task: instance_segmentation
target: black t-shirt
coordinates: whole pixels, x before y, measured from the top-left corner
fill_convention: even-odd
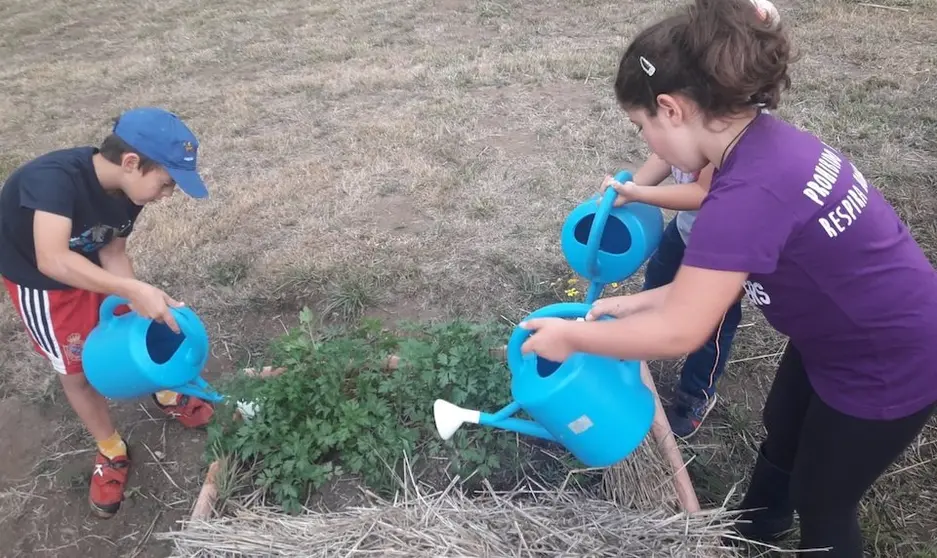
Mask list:
[[[0,192],[0,275],[21,286],[38,289],[55,290],[71,288],[42,274],[37,267],[33,231],[33,218],[35,209],[70,217],[73,225],[69,248],[99,265],[98,251],[116,237],[129,236],[142,207],[136,205],[120,192],[114,193],[105,191],[97,178],[91,158],[98,150],[93,147],[80,147],[51,152],[28,162],[9,176]]]

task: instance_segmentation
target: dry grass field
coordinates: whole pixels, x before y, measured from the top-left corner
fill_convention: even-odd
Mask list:
[[[256,361],[270,337],[285,331],[305,304],[335,321],[369,314],[384,319],[465,317],[512,320],[564,294],[554,283],[569,277],[559,246],[559,228],[569,209],[597,190],[605,173],[638,164],[648,152],[614,101],[611,84],[619,55],[638,28],[681,3],[676,0],[613,2],[605,0],[399,0],[294,1],[284,0],[168,0],[121,3],[111,0],[6,0],[0,4],[0,179],[21,162],[46,150],[101,141],[111,118],[129,106],[147,104],[169,107],[187,119],[202,141],[202,165],[212,196],[201,203],[179,195],[145,211],[130,244],[138,274],[198,310],[214,337],[213,375]],[[186,432],[145,405],[115,404],[115,415],[132,441],[136,464],[129,501],[115,519],[100,523],[87,515],[86,493],[92,445],[75,420],[50,370],[32,352],[7,300],[0,307],[0,483],[0,556],[166,556],[168,546],[151,542],[150,533],[172,529],[188,512],[204,475],[203,434]],[[937,261],[937,4],[934,0],[880,0],[873,5],[843,0],[776,0],[802,54],[780,114],[844,150],[897,207],[929,254]],[[701,500],[719,503],[753,462],[752,443],[762,435],[759,413],[783,341],[747,306],[731,364],[721,387],[724,398],[687,451]],[[933,424],[864,501],[862,514],[871,556],[937,558],[937,424]],[[653,363],[663,391],[672,382],[676,363]]]

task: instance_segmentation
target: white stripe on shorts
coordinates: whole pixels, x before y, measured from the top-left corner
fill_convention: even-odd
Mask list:
[[[47,291],[18,286],[19,303],[23,320],[32,337],[49,359],[55,372],[66,374],[65,364],[61,347],[56,337],[52,322],[49,297]]]

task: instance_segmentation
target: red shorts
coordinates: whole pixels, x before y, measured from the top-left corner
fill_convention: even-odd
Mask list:
[[[89,334],[99,321],[99,308],[106,296],[101,294],[79,289],[57,290],[45,290],[22,287],[4,278],[3,281],[33,343],[35,350],[50,361],[54,370],[62,374],[74,374],[83,373],[81,353],[84,342]]]

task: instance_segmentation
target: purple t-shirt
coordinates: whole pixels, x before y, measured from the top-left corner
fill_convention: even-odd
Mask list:
[[[688,266],[750,273],[744,289],[750,300],[762,310],[767,320],[800,351],[810,383],[822,401],[845,414],[868,419],[895,419],[917,411],[937,400],[937,273],[888,202],[845,157],[810,134],[768,114],[761,114],[745,133],[715,176],[696,220],[683,261]]]

